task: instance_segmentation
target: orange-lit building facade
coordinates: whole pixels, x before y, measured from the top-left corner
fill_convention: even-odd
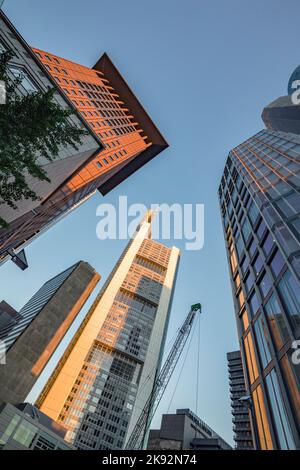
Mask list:
[[[45,87],[53,86],[74,111],[82,125],[86,127],[88,138],[93,139],[94,147],[82,156],[66,159],[61,162],[54,161],[46,169],[53,184],[43,182],[39,185],[35,180],[29,183],[40,197],[39,203],[33,204],[24,200],[16,212],[11,210],[5,218],[10,224],[9,228],[0,230],[0,260],[6,257],[8,249],[17,249],[39,234],[90,197],[98,190],[103,196],[169,146],[106,53],[91,69],[38,49],[30,49],[31,54],[41,70],[28,69],[28,79],[39,89],[43,88],[37,82],[41,74],[46,78]],[[13,31],[28,57],[30,53],[26,44],[6,18],[2,15],[10,29],[7,36]],[[22,71],[26,69],[25,55],[23,55]]]
[[[263,130],[232,150],[229,154],[219,188],[219,197],[240,345],[247,388],[247,395],[251,395],[250,407],[253,411],[253,435],[257,447],[263,450],[287,450],[300,448],[300,366],[299,361],[300,313],[300,140],[298,135],[268,130]],[[236,416],[236,423],[241,422],[242,409]]]
[[[151,239],[151,216],[140,224],[134,237],[129,243],[69,345],[37,401],[37,405],[43,412],[68,429],[66,439],[80,449],[121,449],[128,438],[151,392],[156,374],[160,364],[168,323],[179,260],[179,250],[175,247],[169,248]]]

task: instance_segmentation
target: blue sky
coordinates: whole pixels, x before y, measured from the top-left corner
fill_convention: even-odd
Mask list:
[[[80,259],[90,262],[102,276],[101,286],[117,259],[127,241],[99,241],[96,237],[96,208],[100,202],[117,203],[119,195],[127,195],[130,203],[205,203],[205,246],[197,252],[183,250],[169,327],[169,338],[173,335],[187,313],[190,304],[199,301],[203,304],[200,341],[200,365],[199,416],[231,443],[232,437],[226,354],[237,347],[236,329],[217,196],[217,190],[228,151],[264,127],[260,117],[263,106],[286,92],[288,78],[299,62],[299,2],[295,0],[265,0],[261,1],[221,0],[137,0],[83,1],[75,0],[28,1],[6,0],[3,9],[29,44],[91,67],[104,51],[108,53],[170,144],[170,148],[124,182],[104,198],[99,194],[71,214],[28,247],[27,252],[30,268],[22,273],[10,262],[0,269],[1,296],[18,310],[46,280]],[[170,407],[170,400],[178,372],[174,376],[152,424],[158,427],[162,413],[188,407],[195,411],[195,398],[197,342],[195,337],[176,393]],[[61,351],[60,349],[30,397],[35,396]],[[95,293],[80,314],[72,332],[90,305]],[[183,249],[183,244],[177,240],[173,243]]]

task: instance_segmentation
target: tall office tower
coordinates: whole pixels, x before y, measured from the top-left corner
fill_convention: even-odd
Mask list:
[[[0,230],[0,262],[7,257],[7,250],[16,249],[44,229],[50,221],[54,221],[62,213],[59,201],[55,196],[65,182],[88,161],[100,152],[98,151],[103,147],[101,141],[89,125],[76,110],[72,103],[58,86],[47,70],[38,59],[35,54],[1,10],[0,15],[0,53],[10,50],[13,54],[9,66],[9,73],[12,77],[18,77],[21,81],[18,87],[19,94],[24,96],[39,91],[45,91],[51,88],[55,88],[54,100],[57,105],[66,110],[73,110],[74,114],[69,119],[70,125],[87,130],[82,139],[82,143],[78,145],[76,150],[70,145],[60,148],[57,158],[51,162],[40,155],[37,160],[52,182],[42,181],[27,174],[27,182],[41,199],[36,201],[22,198],[17,204],[17,209],[13,209],[6,204],[0,204],[0,216],[10,224],[8,228]]]
[[[154,429],[150,431],[147,449],[152,450],[188,450],[192,449],[203,450],[232,450],[231,446],[227,443],[212,429],[189,409],[179,409],[173,414],[163,414],[160,429]]]
[[[101,276],[86,262],[80,261],[44,284],[20,311],[19,319],[12,328],[8,324],[0,332],[0,339],[5,345],[5,361],[0,361],[0,403],[7,402],[17,404],[24,401],[76,316],[95,287]]]
[[[267,130],[263,130],[234,149],[229,154],[219,189],[219,196],[234,302],[241,351],[246,368],[245,375],[247,388],[251,393],[259,440],[260,449],[290,449],[299,448],[300,388],[300,366],[294,353],[295,342],[300,336],[300,189],[300,136]]]
[[[168,322],[180,251],[175,247],[169,248],[151,239],[151,224],[153,215],[149,213],[139,226],[85,318],[38,399],[36,404],[44,413],[65,426],[69,430],[65,438],[79,449],[121,449],[128,438],[152,389],[155,376],[160,364]]]
[[[158,154],[168,146],[165,140],[114,65],[105,53],[92,69],[45,52],[29,48],[4,15],[0,12],[1,27],[0,38],[0,49],[13,48],[18,62],[18,70],[14,73],[15,67],[13,63],[13,73],[20,74],[19,69],[25,70],[26,76],[23,87],[30,91],[51,86],[56,88],[61,100],[76,112],[76,118],[86,128],[90,135],[86,137],[89,141],[79,155],[71,155],[72,158],[65,158],[66,150],[62,149],[62,156],[47,167],[48,174],[51,180],[51,185],[33,180],[32,185],[41,197],[41,201],[30,202],[22,200],[16,211],[6,207],[3,215],[10,223],[9,228],[0,230],[0,259],[7,257],[7,249],[17,249],[29,241],[94,194],[99,190],[103,196]]]
[[[236,444],[235,448],[238,450],[249,450],[253,449],[252,433],[249,413],[250,411],[248,405],[239,400],[242,398],[247,396],[241,355],[240,351],[235,351],[227,353],[230,388],[231,401],[233,420],[234,440]]]

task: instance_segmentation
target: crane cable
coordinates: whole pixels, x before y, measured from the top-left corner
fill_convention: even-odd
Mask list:
[[[196,329],[196,325],[195,323],[190,339],[186,352],[180,371],[174,389],[168,406],[167,413],[168,414],[175,395],[184,367],[188,356],[193,339]],[[198,317],[199,325],[200,327],[200,315],[198,315]],[[199,338],[198,341],[199,343]]]
[[[196,416],[200,416],[198,414],[198,408],[199,390],[200,366],[200,320],[201,316],[199,314],[198,319],[198,342],[197,347],[198,345],[197,358],[197,368],[196,387]]]

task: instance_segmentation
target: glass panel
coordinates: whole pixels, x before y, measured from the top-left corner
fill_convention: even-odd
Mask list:
[[[275,277],[277,277],[281,271],[285,263],[285,261],[279,250],[278,249],[272,260],[270,264],[271,269]]]
[[[247,276],[245,280],[245,284],[246,292],[248,293],[251,289],[254,283],[254,277],[251,271],[250,271]]]
[[[258,387],[254,390],[253,395],[254,411],[257,423],[260,446],[262,450],[273,450],[273,445],[271,437],[269,425],[266,412],[265,403],[263,396],[262,390],[259,384]]]
[[[273,370],[268,374],[266,378],[266,382],[273,416],[278,439],[280,445],[280,449],[285,450],[294,449],[296,448],[291,428],[284,405],[275,369],[271,369]]]
[[[263,250],[266,256],[270,253],[272,248],[274,244],[274,241],[272,236],[269,232],[263,244]]]
[[[8,440],[12,434],[20,420],[21,419],[19,415],[15,414],[12,419],[10,423],[8,425],[5,431],[0,439],[0,444],[5,445]]]
[[[287,385],[287,390],[292,402],[294,406],[294,410],[297,416],[298,422],[300,422],[300,363],[294,364],[291,357],[295,350],[291,350],[287,355],[283,356],[280,362]]]
[[[253,265],[254,269],[254,270],[257,276],[259,274],[262,268],[263,264],[263,262],[260,256],[258,254],[256,258],[255,257],[254,266]]]
[[[300,287],[297,282],[293,275],[288,271],[286,271],[283,276],[282,279],[278,285],[278,289],[282,297],[282,300],[291,321],[293,329],[295,330],[299,327],[300,323]]]
[[[12,438],[29,449],[37,433],[38,429],[38,428],[32,425],[32,424],[25,420],[23,420]]]
[[[266,323],[261,314],[258,319],[255,323],[254,326],[257,342],[259,353],[263,369],[269,364],[272,358],[271,351],[271,347],[270,340]]]
[[[12,66],[11,65],[10,70],[15,77],[19,79],[21,79],[21,84],[25,89],[28,92],[34,92],[38,91],[38,89],[29,76],[25,70],[21,68]]]
[[[251,296],[249,300],[250,308],[252,316],[254,316],[257,312],[260,306],[256,293],[254,292]]]
[[[254,349],[252,337],[251,332],[249,332],[246,336],[244,341],[245,347],[246,358],[248,367],[249,379],[251,384],[257,379],[258,375],[258,371],[256,359]]]
[[[273,338],[278,349],[280,349],[283,345],[289,338],[289,335],[285,319],[282,313],[281,309],[275,295],[274,293],[266,304],[265,309],[267,314],[268,320],[269,325],[272,332]]]
[[[242,226],[242,231],[244,238],[244,239],[246,243],[251,233],[251,228],[249,223],[247,219],[246,218]]]
[[[272,286],[272,284],[269,276],[266,272],[259,284],[260,290],[263,297],[264,299],[268,294]]]
[[[255,203],[253,201],[249,209],[249,213],[248,214],[251,221],[253,225],[254,225],[256,221],[259,214],[259,211]]]
[[[248,314],[246,310],[244,310],[241,317],[243,328],[243,332],[244,332],[248,329],[249,325],[249,319]]]

